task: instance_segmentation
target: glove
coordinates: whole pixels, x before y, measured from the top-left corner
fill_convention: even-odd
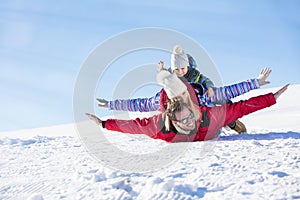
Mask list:
[[[271,73],[271,69],[269,67],[265,67],[267,68],[262,69],[257,79],[260,87],[261,86],[271,83],[269,82],[271,81],[266,81],[266,80],[270,74]]]

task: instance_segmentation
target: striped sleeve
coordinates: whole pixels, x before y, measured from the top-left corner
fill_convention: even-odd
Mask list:
[[[211,107],[215,105],[216,104],[224,104],[229,100],[236,97],[246,93],[252,90],[257,89],[260,87],[257,79],[251,79],[246,81],[245,81],[235,84],[227,86],[215,88],[213,88],[214,90],[215,95],[213,97],[209,97],[206,93],[203,95],[198,96],[200,105]]]
[[[145,112],[156,111],[160,110],[160,106],[159,102],[160,96],[161,93],[159,91],[156,95],[150,98],[144,98],[128,99],[122,100],[124,99],[118,99],[113,101],[109,101],[108,104],[109,109],[112,110],[126,111],[135,112],[139,111],[140,112]]]

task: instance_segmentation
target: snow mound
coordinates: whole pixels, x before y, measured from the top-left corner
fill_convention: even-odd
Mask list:
[[[76,128],[73,124],[4,133],[0,133],[0,145],[1,149],[0,164],[0,199],[25,199],[32,200],[55,199],[300,199],[300,193],[300,157],[299,153],[300,143],[300,129],[299,125],[300,117],[300,85],[292,85],[285,94],[280,97],[277,105],[241,119],[247,126],[249,132],[240,135],[224,133],[218,140],[203,142],[190,143],[178,158],[159,170],[142,173],[121,171],[105,165],[88,151],[77,134]],[[148,153],[154,151],[150,147],[164,148],[166,143],[141,136],[127,136],[121,133],[107,131],[106,134],[112,137],[110,143],[115,145],[123,151]],[[278,88],[255,91],[247,96],[277,90]],[[168,144],[179,149],[177,144]],[[97,145],[101,146],[105,143],[100,141]],[[113,154],[108,152],[107,156],[113,156]],[[247,98],[246,94],[239,99]],[[136,160],[137,165],[142,161]]]

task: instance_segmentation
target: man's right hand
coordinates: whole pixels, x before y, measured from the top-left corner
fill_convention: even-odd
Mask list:
[[[288,84],[284,86],[276,92],[274,94],[274,98],[277,100],[280,95],[285,92],[290,84]]]

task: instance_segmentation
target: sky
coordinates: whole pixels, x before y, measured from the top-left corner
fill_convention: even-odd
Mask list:
[[[84,62],[97,46],[112,37],[127,31],[149,27],[154,27],[176,31],[192,39],[202,46],[215,64],[224,84],[229,84],[256,77],[261,69],[266,66],[270,66],[273,71],[270,77],[271,84],[267,87],[275,87],[283,85],[288,82],[292,84],[299,84],[300,60],[300,16],[299,12],[300,5],[298,1],[269,0],[263,1],[256,0],[247,2],[234,0],[214,1],[136,1],[71,1],[3,0],[0,4],[0,89],[1,95],[0,132],[70,123],[74,122],[73,109],[73,97],[74,87],[79,73]],[[124,56],[115,62],[109,73],[103,89],[96,91],[95,97],[112,98],[111,92],[117,80],[121,78],[123,74],[137,66],[151,63],[155,64],[162,59],[169,65],[169,55],[155,51],[143,52]],[[150,97],[157,88],[145,90],[134,94]],[[101,115],[109,115],[108,111],[101,109],[94,111]]]

